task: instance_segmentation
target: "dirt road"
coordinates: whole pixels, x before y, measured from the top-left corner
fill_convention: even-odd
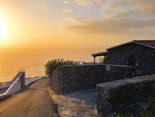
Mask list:
[[[59,117],[57,113],[57,110],[54,104],[53,104],[48,96],[48,92],[49,80],[47,79],[43,79],[45,80],[41,80],[35,83],[26,90],[25,91],[20,93],[5,100],[0,102],[0,117]]]

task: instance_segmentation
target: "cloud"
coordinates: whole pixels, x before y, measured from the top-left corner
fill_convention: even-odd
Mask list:
[[[127,2],[126,1],[118,0],[112,1],[114,0],[105,0],[105,1],[101,8],[101,14],[104,18],[108,18],[114,16],[115,16],[122,13],[123,12],[125,12],[129,10],[126,6],[127,4]]]
[[[73,24],[80,25],[84,25],[88,22],[80,19],[76,19],[72,17],[65,17],[64,20],[67,24],[72,23]]]
[[[72,9],[66,8],[62,11],[65,13],[69,13],[72,12]]]
[[[64,4],[68,4],[72,1],[66,0],[64,0],[63,2]]]
[[[127,34],[125,33],[132,34],[154,34],[155,30],[154,31],[155,23],[155,0],[110,0],[102,0],[102,4],[103,2],[101,9],[102,19],[101,17],[97,19],[99,20],[94,20],[88,19],[90,20],[83,20],[82,18],[77,22],[82,22],[77,24],[75,23],[67,27],[68,30],[71,30],[79,32],[92,33],[112,34]],[[81,0],[76,0],[79,2],[84,2]],[[95,2],[95,0],[90,0],[91,2]],[[76,18],[72,18],[76,20],[78,20]]]
[[[155,0],[103,0],[104,2],[104,3],[101,8],[101,12],[103,15],[103,16],[107,18],[108,17],[115,16],[121,14],[125,12],[129,14],[129,13],[135,16],[132,17],[139,15],[147,16],[151,17],[149,16],[155,16],[155,6],[154,8],[155,4]]]
[[[92,4],[96,1],[94,0],[75,0],[73,1],[79,5],[85,5]]]
[[[155,0],[128,0],[128,3],[131,5],[135,5],[137,8],[137,10],[142,10],[140,11],[147,15],[154,15],[155,11],[155,6],[154,8],[155,4]]]
[[[92,21],[84,21],[82,25],[74,25],[70,26],[66,29],[71,30],[87,33],[94,33],[111,34],[116,34],[131,33],[135,30],[138,31],[138,30],[140,31],[144,29],[154,27],[155,25],[155,19],[143,20],[145,19],[140,20],[126,19],[118,19],[120,20],[112,19],[102,19],[104,20]],[[149,30],[148,31],[149,33]]]
[[[66,3],[71,2],[73,2],[77,4],[78,5],[83,6],[87,6],[96,4],[100,4],[103,0],[65,0]]]

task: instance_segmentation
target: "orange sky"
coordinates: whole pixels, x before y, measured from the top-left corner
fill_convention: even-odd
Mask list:
[[[137,2],[133,0],[132,3],[127,0],[123,2],[122,0],[118,0],[114,1],[110,0],[64,0],[26,0],[0,0],[0,17],[3,21],[0,20],[8,29],[7,39],[1,39],[0,44],[1,48],[20,48],[18,47],[27,48],[50,48],[54,50],[58,49],[59,50],[64,49],[68,50],[73,49],[80,49],[84,48],[91,51],[96,50],[104,49],[108,46],[119,43],[134,39],[153,39],[154,35],[153,33],[154,29],[153,27],[154,15],[150,12],[155,9],[152,5],[142,0],[140,0]],[[134,19],[136,15],[138,17]],[[139,18],[137,15],[139,13]],[[145,31],[149,31],[146,33]]]
[[[62,58],[76,60],[89,61],[93,60],[90,54],[93,52],[105,50],[108,47],[131,40],[140,39],[154,39],[155,35],[155,1],[149,0],[82,0],[0,0],[0,66],[0,78],[6,76],[1,74],[8,74],[13,68],[15,72],[21,68],[29,69],[27,68],[33,68],[33,73],[42,74],[44,65],[48,60],[56,58]],[[37,72],[39,68],[40,73]],[[9,66],[10,70],[7,70]]]

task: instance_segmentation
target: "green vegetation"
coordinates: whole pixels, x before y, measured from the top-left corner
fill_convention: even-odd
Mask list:
[[[75,64],[74,65],[79,63],[74,61],[69,60],[59,59],[53,59],[55,60],[48,61],[46,65],[45,66],[45,71],[47,76],[52,76],[52,74],[56,68],[57,68],[63,65],[71,65]]]

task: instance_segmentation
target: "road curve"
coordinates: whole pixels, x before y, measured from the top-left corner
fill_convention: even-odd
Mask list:
[[[43,79],[45,80],[41,80],[35,83],[26,90],[25,91],[20,93],[5,100],[0,102],[0,117],[59,117],[59,115],[57,113],[57,109],[53,103],[51,101],[48,95],[49,80],[47,79]]]

